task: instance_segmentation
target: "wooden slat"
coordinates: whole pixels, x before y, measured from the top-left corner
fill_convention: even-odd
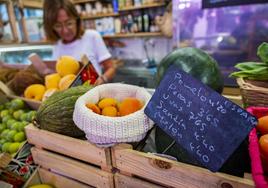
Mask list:
[[[41,102],[42,101],[31,100],[33,99],[27,99],[27,98],[14,95],[7,95],[9,98],[14,99],[20,99],[24,101],[30,108],[34,110],[38,110],[39,106],[40,108]]]
[[[73,0],[71,1],[75,4],[81,3],[94,2],[98,0],[96,0]]]
[[[6,153],[0,153],[0,168],[4,168],[8,166],[7,165],[11,162],[12,158],[12,156],[10,154]]]
[[[112,17],[119,16],[119,14],[115,13],[108,13],[106,14],[93,15],[87,16],[82,16],[81,19],[94,19],[106,17]]]
[[[127,176],[117,173],[114,175],[115,187],[116,188],[159,188],[163,187],[159,185],[159,186],[142,180],[132,177]]]
[[[34,162],[44,168],[49,169],[58,173],[76,180],[89,185],[102,188],[109,188],[113,187],[113,174],[108,172],[103,171],[94,167],[77,161],[63,156],[46,151],[33,147],[31,150],[33,156]],[[73,147],[77,147],[74,143]]]
[[[127,172],[160,184],[166,185],[166,186],[195,188],[200,187],[204,187],[209,188],[211,187],[220,188],[226,185],[231,186],[234,188],[253,188],[255,183],[251,180],[237,177],[221,173],[213,173],[208,170],[194,166],[174,161],[156,156],[152,154],[148,154],[129,149],[125,149],[119,146],[112,149],[116,150],[113,152],[115,158],[116,166],[120,171]],[[165,168],[163,168],[156,164],[164,164]]]
[[[56,174],[42,168],[41,168],[37,171],[39,172],[39,176],[41,180],[42,184],[43,183],[49,184],[54,186],[52,187],[63,188],[91,188],[93,187],[85,184],[83,184],[81,183],[63,176],[59,175]]]
[[[147,4],[138,6],[134,6],[130,7],[120,8],[119,11],[126,11],[135,10],[142,9],[151,8],[165,6],[165,3],[153,3],[151,4]]]
[[[13,1],[9,1],[7,4],[8,15],[10,22],[10,24],[13,36],[13,40],[14,42],[18,42],[19,38],[18,35],[18,31],[16,25],[16,20],[14,6],[12,2]]]
[[[22,0],[23,6],[23,7],[32,8],[40,9],[43,8],[43,0]]]
[[[87,162],[109,169],[112,169],[110,152],[110,148],[99,148],[92,144],[87,141],[74,138],[40,129],[31,124],[25,127],[28,142],[40,148],[44,148],[53,151]]]

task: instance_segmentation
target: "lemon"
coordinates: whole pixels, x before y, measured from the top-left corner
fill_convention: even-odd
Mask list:
[[[39,185],[34,185],[27,188],[55,188],[53,186],[46,184],[37,184]]]
[[[19,132],[15,134],[13,138],[14,141],[17,142],[21,142],[27,139],[26,138],[26,137],[24,132]]]
[[[21,146],[19,142],[13,142],[15,143],[11,143],[8,148],[8,152],[11,154],[15,153],[19,150],[20,146]]]

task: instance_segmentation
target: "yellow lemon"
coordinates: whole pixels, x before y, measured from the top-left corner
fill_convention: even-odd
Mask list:
[[[59,75],[63,77],[64,76],[68,75],[69,74],[77,74],[79,70],[80,66],[78,61],[76,61],[73,57],[69,56],[61,56],[57,61],[56,66],[56,70],[58,74],[59,72]]]
[[[59,74],[57,73],[53,73],[55,74],[50,74],[46,76],[45,77],[45,83],[46,89],[54,88],[58,88],[58,85],[61,78]]]
[[[33,99],[36,100],[41,101],[46,89],[44,85],[40,84],[33,84],[29,86],[25,89],[24,94],[24,96],[29,99]]]
[[[62,78],[61,79],[59,83],[59,90],[64,90],[68,88],[69,88],[69,87],[75,79],[77,77],[73,74],[68,74],[70,75],[67,75]]]

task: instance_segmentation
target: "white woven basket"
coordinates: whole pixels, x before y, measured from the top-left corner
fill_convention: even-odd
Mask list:
[[[80,129],[84,131],[88,140],[93,143],[102,145],[125,142],[136,142],[142,140],[145,136],[147,132],[152,128],[154,123],[144,114],[144,110],[152,95],[143,88],[136,86],[124,84],[116,83],[111,83],[98,86],[92,89],[77,99],[73,115],[73,119],[75,123]],[[109,117],[97,114],[92,111],[85,106],[88,103],[92,103],[97,104],[102,98],[106,98],[109,97],[113,98],[121,102],[124,98],[133,97],[141,100],[144,104],[143,108],[133,113],[126,116],[118,117]]]

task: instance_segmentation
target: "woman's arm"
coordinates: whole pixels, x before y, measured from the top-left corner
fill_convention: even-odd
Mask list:
[[[96,79],[95,85],[99,85],[107,82],[110,82],[113,78],[116,72],[116,67],[113,60],[112,59],[108,59],[101,62],[101,65],[104,70],[103,76],[102,74],[97,80]]]

